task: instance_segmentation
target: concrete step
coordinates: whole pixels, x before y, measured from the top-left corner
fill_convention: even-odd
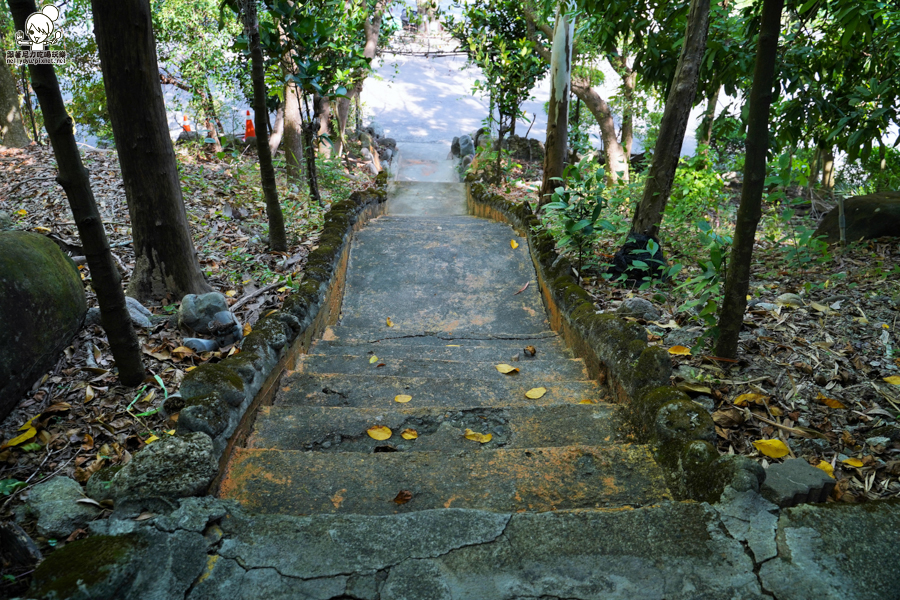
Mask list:
[[[466,215],[467,209],[465,184],[453,182],[409,182],[395,181],[388,188],[389,199],[387,205],[388,213],[395,215]],[[408,161],[404,161],[401,171],[418,171],[422,174],[442,170],[451,176],[442,178],[452,178],[456,176],[448,165],[442,165],[438,163],[415,165]]]
[[[371,351],[360,356],[346,355],[334,356],[302,355],[295,369],[295,373],[310,375],[340,374],[369,376],[373,375],[386,376],[442,379],[446,378],[494,381],[503,378],[513,377],[540,384],[565,381],[581,381],[589,379],[583,360],[562,358],[538,360],[511,360],[512,355],[498,357],[492,361],[470,361],[440,360],[425,358],[398,358],[392,359]],[[495,366],[502,363],[520,369],[518,374],[507,375],[499,372]]]
[[[294,406],[266,406],[261,408],[252,434],[247,443],[247,448],[266,448],[328,452],[380,452],[433,451],[455,452],[472,449],[472,442],[463,437],[467,429],[484,434],[490,433],[492,438],[477,449],[555,447],[574,445],[602,445],[617,440],[620,423],[614,406],[604,403],[592,405],[569,404],[450,410],[439,408],[409,408],[395,402],[395,406],[373,409]],[[392,432],[391,438],[383,441],[374,440],[365,431],[375,425],[387,426]],[[408,429],[414,430],[418,437],[409,441],[400,434]]]
[[[534,345],[539,351],[543,348],[549,349],[566,350],[567,346],[557,333],[548,329],[536,333],[502,332],[496,333],[472,332],[450,333],[435,331],[414,333],[399,331],[382,321],[378,326],[368,327],[354,327],[336,326],[327,328],[322,337],[323,342],[335,345],[358,345],[362,344],[395,345],[409,344],[435,346],[459,345],[464,346],[473,345],[503,348],[517,348],[521,346]]]
[[[505,343],[501,346],[489,346],[477,341],[467,343],[463,340],[453,341],[441,340],[441,345],[414,344],[416,338],[401,338],[409,343],[393,343],[389,342],[371,343],[353,345],[322,341],[317,342],[310,348],[309,356],[349,356],[358,359],[367,359],[374,354],[383,359],[388,360],[415,358],[442,360],[490,362],[507,362],[513,365],[519,360],[524,363],[573,358],[572,352],[560,344],[539,340],[535,344],[518,342],[514,345]],[[534,356],[527,356],[523,348],[532,344],[536,352]]]
[[[576,404],[585,399],[599,402],[604,399],[604,390],[595,381],[537,382],[526,377],[499,375],[496,380],[481,380],[426,377],[396,377],[373,375],[318,374],[311,375],[294,373],[283,378],[274,405],[300,405],[305,406],[383,408],[396,405],[394,397],[401,394],[412,396],[411,407],[492,407],[557,404],[562,403]],[[545,387],[547,391],[542,398],[536,400],[528,399],[524,394],[534,387]]]
[[[491,220],[470,215],[446,216],[440,216],[384,215],[368,222],[364,230],[405,230],[413,227],[426,230],[445,231],[468,227],[482,227],[486,225],[510,229],[508,225],[496,222]]]
[[[536,512],[591,508],[640,507],[671,499],[660,470],[646,446],[626,445],[574,446],[559,448],[501,449],[449,454],[441,451],[405,453],[328,453],[239,448],[235,450],[220,489],[220,496],[238,501],[251,512],[301,515],[329,513],[380,515],[443,508],[467,508],[509,512],[526,511]],[[410,492],[412,498],[402,505],[393,501],[402,491]]]

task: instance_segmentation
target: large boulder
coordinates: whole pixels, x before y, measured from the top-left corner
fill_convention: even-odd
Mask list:
[[[862,239],[872,239],[887,236],[900,237],[900,192],[882,192],[868,195],[852,197],[844,201],[846,226],[846,241],[856,241]],[[828,243],[838,242],[840,238],[839,219],[839,208],[835,207],[825,215],[817,227],[815,235],[825,235]]]
[[[82,282],[76,266],[53,241],[43,235],[19,231],[2,231],[0,235],[0,330],[5,335],[0,349],[0,421],[8,415],[34,381],[54,365],[59,355],[69,344],[81,327],[87,310],[86,300]]]
[[[97,518],[101,512],[100,508],[92,504],[79,502],[85,498],[81,485],[68,477],[58,476],[34,487],[29,494],[25,507],[27,513],[37,518],[37,530],[40,535],[49,538],[64,538],[77,529],[86,527],[87,523]]]

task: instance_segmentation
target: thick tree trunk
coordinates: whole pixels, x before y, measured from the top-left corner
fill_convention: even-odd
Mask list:
[[[690,113],[696,93],[700,68],[706,45],[710,0],[691,0],[690,9],[684,43],[667,100],[652,161],[642,199],[637,208],[632,223],[632,232],[656,237],[671,190],[680,156],[683,141]]]
[[[746,296],[749,286],[751,262],[756,230],[761,214],[761,203],[765,185],[769,119],[781,21],[784,0],[763,0],[763,5],[753,80],[749,100],[745,163],[741,199],[738,211],[723,301],[718,317],[719,336],[716,347],[716,355],[726,358],[736,358],[739,335],[746,306]]]
[[[599,125],[606,162],[606,173],[607,183],[612,185],[620,181],[629,182],[628,154],[618,140],[615,125],[610,108],[606,100],[600,96],[588,82],[575,79],[572,83],[572,90],[575,94],[587,107]]]
[[[291,179],[299,181],[303,175],[303,126],[300,109],[300,102],[296,83],[288,83],[284,89],[284,126],[283,141],[286,164],[286,175]]]
[[[557,12],[556,27],[552,46],[550,66],[551,90],[548,113],[548,121],[545,146],[545,157],[543,167],[543,179],[538,202],[538,209],[551,200],[553,190],[560,185],[554,178],[562,178],[567,155],[568,104],[571,88],[571,69],[574,28],[574,24],[563,11],[563,7]]]
[[[24,123],[21,111],[21,104],[16,83],[15,76],[6,63],[5,58],[0,61],[0,146],[19,148],[27,146],[30,142]]]
[[[271,251],[287,251],[287,243],[283,217],[277,191],[275,175],[269,143],[266,100],[268,94],[265,82],[265,66],[261,49],[257,15],[256,0],[243,0],[242,7],[245,31],[248,39],[251,58],[251,77],[253,89],[253,98],[255,126],[257,137],[257,151],[259,162],[262,188],[265,198],[269,229],[269,247]]]
[[[284,103],[281,103],[276,112],[276,118],[269,141],[269,146],[273,158],[276,154],[279,146],[281,142],[284,131]]]
[[[211,291],[201,272],[189,229],[173,147],[166,124],[165,106],[158,76],[159,71],[148,0],[91,0],[94,26],[110,117],[122,172],[132,225],[135,266],[128,293],[139,299],[161,298],[169,293],[177,300],[190,293],[205,293]],[[140,106],[140,116],[134,111]]]
[[[145,377],[140,345],[129,315],[116,263],[112,255],[99,212],[90,185],[89,174],[83,165],[75,139],[72,118],[67,114],[53,65],[29,65],[34,88],[43,112],[47,131],[53,148],[59,172],[57,181],[65,190],[91,273],[91,284],[96,293],[101,312],[101,318],[119,374],[120,381],[127,386],[137,386]],[[24,30],[26,18],[37,10],[34,0],[8,0],[17,30]]]

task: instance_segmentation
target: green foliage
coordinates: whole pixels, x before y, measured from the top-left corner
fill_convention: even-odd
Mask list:
[[[699,273],[689,278],[674,289],[679,290],[687,289],[692,297],[681,305],[680,310],[697,309],[696,317],[707,325],[708,329],[700,339],[717,336],[716,316],[722,299],[727,272],[727,258],[732,240],[731,236],[716,233],[708,222],[704,220],[696,223],[698,239],[708,253],[708,257],[697,262]]]
[[[4,496],[8,496],[18,489],[26,486],[26,482],[11,478],[0,480],[0,494],[3,494]]]

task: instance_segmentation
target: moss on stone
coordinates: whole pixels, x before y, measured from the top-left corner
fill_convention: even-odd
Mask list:
[[[55,598],[60,600],[85,595],[79,589],[83,587],[89,590],[114,575],[134,559],[136,555],[147,547],[146,541],[137,533],[118,536],[94,536],[72,542],[49,555],[35,570],[28,596],[36,598]]]
[[[305,276],[308,280],[317,281],[315,282],[324,283],[330,281],[332,273],[332,270],[324,267],[316,266],[307,266],[304,272]]]
[[[94,500],[101,501],[112,498],[109,492],[112,486],[112,479],[125,465],[109,465],[93,473],[86,484],[86,494]]]
[[[668,386],[659,386],[633,399],[627,412],[628,420],[644,434],[642,437],[645,441],[654,435],[654,427],[657,413],[662,406],[669,402],[688,399],[686,394],[675,388]]]
[[[715,502],[721,494],[721,487],[718,482],[715,470],[712,465],[719,458],[719,454],[714,445],[708,441],[702,440],[694,440],[684,446],[681,453],[681,468],[685,494],[688,497],[698,501]]]
[[[239,405],[245,398],[245,386],[241,377],[235,372],[222,363],[212,364],[208,363],[198,367],[187,374],[181,384],[180,391],[187,406],[190,399],[195,397],[200,398],[215,392],[223,399],[233,405]]]
[[[185,408],[181,410],[177,425],[177,433],[202,432],[213,438],[217,437],[225,431],[229,423],[231,410],[228,403],[216,392],[212,392],[206,395],[186,400]]]

